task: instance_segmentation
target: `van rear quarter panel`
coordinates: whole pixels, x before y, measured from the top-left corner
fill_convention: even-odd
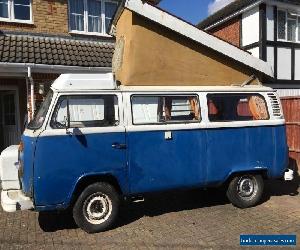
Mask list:
[[[272,126],[228,128],[219,128],[207,130],[207,184],[215,184],[224,182],[231,174],[258,170],[259,171],[263,170],[267,171],[268,178],[281,178],[288,163],[288,150],[286,142],[286,134],[284,125],[280,125],[278,126]]]

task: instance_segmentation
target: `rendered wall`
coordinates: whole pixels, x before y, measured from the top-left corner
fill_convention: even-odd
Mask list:
[[[258,42],[259,42],[259,7],[255,7],[247,12],[243,13],[242,18],[242,45],[245,46]]]
[[[116,32],[117,40],[116,51],[114,57],[114,70],[116,74],[116,79],[120,81],[123,85],[223,85],[239,84],[245,81],[251,75],[256,73],[259,76],[254,70],[219,53],[195,42],[145,18],[137,15],[125,9],[121,15],[117,24]]]

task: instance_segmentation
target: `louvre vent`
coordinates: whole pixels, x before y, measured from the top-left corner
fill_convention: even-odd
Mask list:
[[[277,97],[274,93],[268,93],[268,97],[270,98],[271,103],[273,112],[273,116],[275,117],[282,118],[282,114],[281,107],[280,103]]]

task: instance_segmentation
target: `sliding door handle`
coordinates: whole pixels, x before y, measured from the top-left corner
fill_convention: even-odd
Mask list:
[[[126,144],[114,143],[112,145],[113,150],[114,149],[126,149],[127,148]]]

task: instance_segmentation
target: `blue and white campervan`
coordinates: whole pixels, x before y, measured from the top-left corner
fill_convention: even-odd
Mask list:
[[[19,147],[12,146],[2,152],[0,159],[0,169],[2,184],[1,202],[4,210],[10,212],[27,209],[40,211],[72,209],[75,222],[87,232],[97,232],[105,230],[110,227],[117,217],[119,204],[122,197],[137,197],[146,193],[174,189],[216,186],[226,183],[228,199],[236,206],[243,208],[256,205],[262,196],[264,179],[291,178],[292,171],[287,171],[288,159],[288,149],[286,139],[285,123],[279,99],[275,91],[270,88],[260,86],[228,87],[135,87],[117,86],[111,74],[77,75],[66,74],[60,76],[53,84],[43,104],[23,134]]]

